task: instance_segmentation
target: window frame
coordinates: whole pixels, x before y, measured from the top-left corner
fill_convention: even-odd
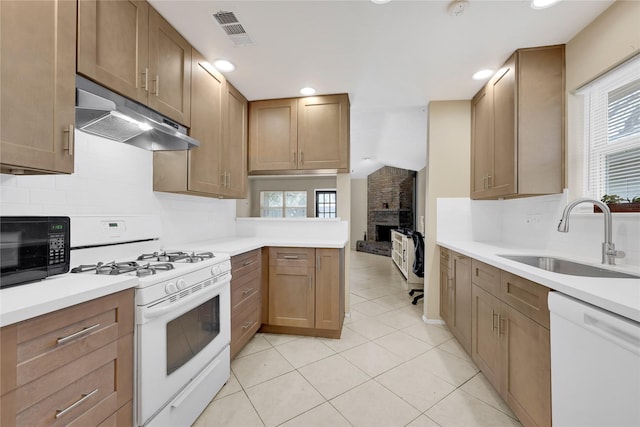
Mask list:
[[[260,206],[259,208],[260,218],[306,218],[308,215],[308,191],[304,190],[261,190],[260,193]],[[305,202],[304,206],[296,206],[292,207],[287,205],[286,199],[287,199],[286,193],[304,193],[305,197]],[[282,206],[264,206],[264,193],[280,193],[282,197]],[[287,209],[297,208],[304,209],[304,216],[286,216]],[[275,209],[280,208],[281,216],[264,216],[264,209]]]
[[[314,189],[314,217],[319,218],[327,218],[331,219],[334,218],[338,218],[337,211],[337,189]],[[319,217],[319,213],[318,211],[319,205],[319,197],[318,199],[319,194],[331,194],[331,193],[335,194],[335,203],[333,203],[335,206],[334,216],[325,217],[327,216]]]

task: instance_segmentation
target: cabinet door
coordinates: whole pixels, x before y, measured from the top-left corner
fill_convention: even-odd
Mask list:
[[[551,384],[550,361],[550,334],[548,330],[508,305],[503,304],[504,320],[501,325],[503,362],[502,381],[501,389],[503,398],[525,426],[551,426]]]
[[[269,271],[269,325],[313,328],[315,323],[315,276],[314,267],[276,266],[271,265]]]
[[[77,49],[78,55],[77,72],[109,88],[141,103],[146,104],[148,96],[148,41],[149,5],[144,1],[129,0],[121,1],[97,0],[83,0],[78,2],[78,38]]]
[[[459,254],[454,254],[452,263],[453,269],[453,306],[451,331],[468,353],[471,353],[471,259]]]
[[[502,73],[498,75],[491,81],[493,96],[493,172],[489,178],[490,196],[494,197],[515,194],[517,189],[516,176],[516,135],[515,80],[515,55],[503,66]]]
[[[189,150],[188,155],[189,162],[188,173],[188,190],[211,194],[223,194],[224,177],[221,167],[222,139],[222,104],[225,81],[224,77],[210,66],[195,49],[192,53],[193,57],[192,72],[192,103],[191,136],[200,141],[200,146]]]
[[[440,315],[443,320],[448,325],[450,325],[449,312],[449,273],[448,264],[444,262],[440,262],[440,278],[439,282],[440,286]]]
[[[500,390],[501,358],[501,349],[499,328],[500,324],[501,304],[500,300],[474,284],[472,287],[472,348],[471,355],[473,360],[478,366],[496,390]]]
[[[187,127],[190,127],[191,89],[191,46],[173,27],[152,8],[149,9],[149,69],[150,91],[148,103],[150,107]]]
[[[248,103],[246,99],[237,89],[227,82],[224,100],[227,108],[223,108],[223,156],[224,162],[223,169],[226,174],[226,187],[225,194],[230,197],[235,198],[246,198],[247,178],[247,149]]]
[[[73,142],[75,118],[76,2],[68,1],[18,1],[2,0],[0,4],[0,37],[1,41],[0,78],[1,93],[0,100],[0,141],[2,172],[19,173],[72,173],[74,169]]]
[[[472,123],[471,146],[471,199],[483,198],[488,188],[488,178],[491,174],[492,168],[493,133],[492,122],[493,111],[491,86],[488,83],[472,100],[472,115],[471,119]]]
[[[341,327],[341,320],[344,316],[344,306],[339,303],[344,300],[344,296],[341,292],[340,253],[340,249],[322,249],[318,248],[316,251],[316,270],[315,321],[315,328],[320,329],[331,329],[336,330]]]
[[[299,151],[298,168],[306,170],[333,169],[348,170],[349,166],[349,101],[347,95],[332,95],[330,96],[323,96],[302,98],[298,100],[298,147]]]
[[[297,111],[297,99],[279,99],[274,100],[251,102],[249,106],[249,171],[292,170],[297,169],[298,162]]]

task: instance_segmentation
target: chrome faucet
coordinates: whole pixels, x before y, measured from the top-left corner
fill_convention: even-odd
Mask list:
[[[602,244],[602,264],[615,265],[615,258],[622,258],[625,256],[625,252],[615,250],[615,246],[612,240],[612,216],[609,207],[605,204],[595,199],[583,198],[579,198],[569,203],[565,208],[557,228],[558,231],[565,233],[569,231],[569,215],[572,209],[579,204],[584,203],[591,203],[597,206],[602,210],[604,218],[604,241]]]

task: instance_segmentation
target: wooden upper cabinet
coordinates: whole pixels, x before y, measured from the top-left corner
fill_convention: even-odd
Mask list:
[[[201,54],[193,49],[192,55],[191,136],[200,142],[200,146],[187,151],[154,151],[154,190],[159,191],[190,194],[208,197],[227,198],[246,198],[247,173],[246,168],[247,127],[247,102],[243,95],[230,85],[222,75],[209,65]]]
[[[281,99],[251,102],[249,108],[249,173],[299,173],[303,171],[323,171],[345,172],[349,170],[349,102],[347,94],[290,99]]]
[[[471,166],[471,198],[477,199],[561,193],[563,186],[563,164],[565,97],[565,80],[564,45],[522,49],[515,52],[498,72],[472,99]]]
[[[297,111],[298,105],[296,99],[276,99],[278,100],[256,101],[249,103],[249,171],[266,171],[293,170],[297,169],[298,148]]]
[[[191,136],[199,141],[201,145],[188,151],[188,189],[192,191],[214,194],[222,193],[223,181],[220,154],[222,150],[222,101],[226,83],[224,77],[214,69],[209,66],[207,62],[198,52],[193,50],[192,81],[193,86],[192,103]]]
[[[330,96],[323,96],[302,98],[298,100],[298,145],[299,151],[298,168],[306,170],[331,169],[339,169],[343,170],[349,168],[349,101],[347,95],[334,95]]]
[[[228,83],[226,85],[226,93],[224,98],[225,108],[223,108],[223,151],[222,156],[224,164],[225,184],[225,195],[232,198],[246,198],[247,184],[247,153],[248,131],[248,102],[244,96],[234,87]]]
[[[190,126],[191,92],[191,46],[173,27],[151,7],[149,14],[149,106],[188,127]]]
[[[123,95],[144,104],[147,104],[149,75],[148,45],[149,41],[149,7],[146,2],[133,0],[116,1],[83,0],[78,2],[78,58],[77,71]]]
[[[1,47],[0,70],[0,120],[2,124],[0,128],[1,171],[5,173],[24,174],[59,173],[70,173],[74,171],[73,142],[75,119],[75,80],[76,2],[66,1],[20,1],[2,0],[0,4],[0,41]]]
[[[83,0],[79,2],[78,25],[78,72],[112,90],[148,106],[171,119],[187,127],[190,127],[191,91],[191,46],[175,29],[144,1],[126,0]]]

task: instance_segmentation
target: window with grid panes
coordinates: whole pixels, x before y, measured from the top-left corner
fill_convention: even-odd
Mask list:
[[[585,87],[578,93],[584,96],[585,114],[585,187],[589,196],[600,200],[604,195],[615,195],[630,201],[640,196],[640,56],[636,56]]]
[[[260,213],[261,217],[307,217],[307,191],[260,191]]]
[[[316,193],[316,217],[321,218],[337,218],[337,207],[336,190],[317,190]]]

